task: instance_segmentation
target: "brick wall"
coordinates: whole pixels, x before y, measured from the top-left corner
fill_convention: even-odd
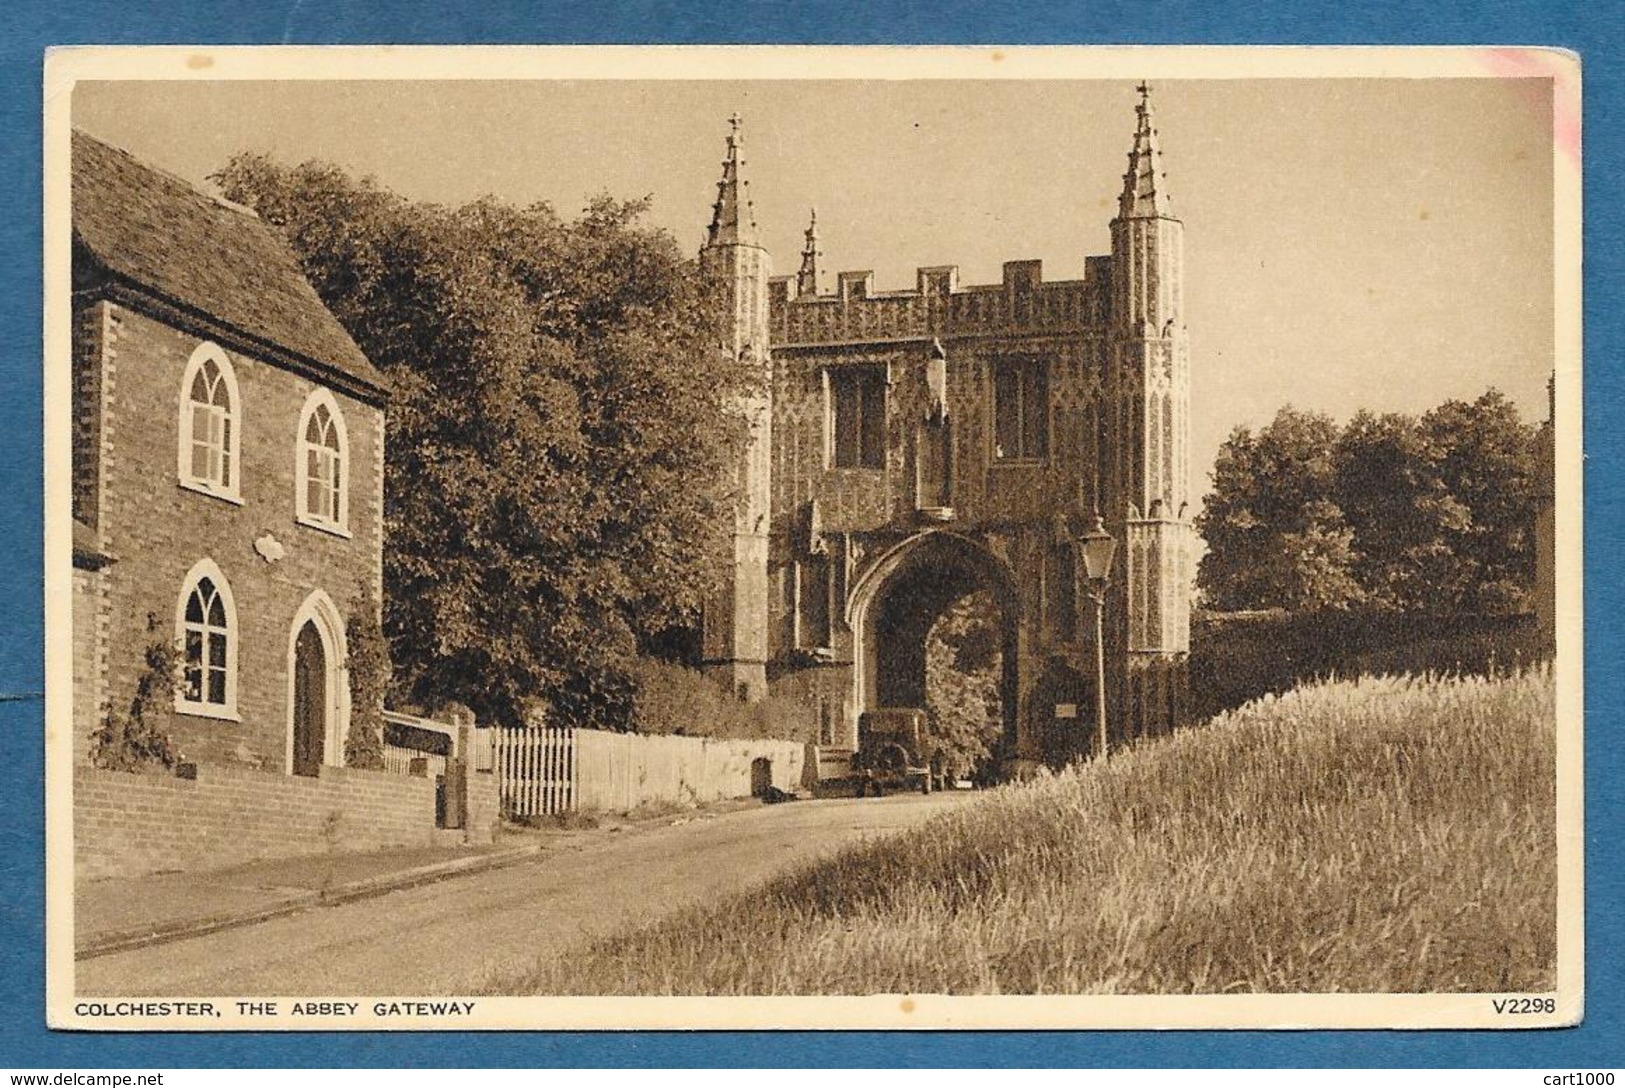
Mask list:
[[[319,779],[222,767],[199,767],[197,780],[111,772],[78,765],[74,773],[75,871],[79,878],[130,876],[172,869],[207,870],[256,859],[305,855],[333,849],[362,850],[394,845],[426,845],[434,840],[434,782],[428,779],[341,768],[323,768]]]
[[[918,293],[844,302],[831,298],[780,302],[774,309],[773,527],[776,534],[789,533],[804,503],[817,498],[825,530],[866,531],[916,527],[916,429],[929,413],[926,372],[934,340],[944,346],[953,448],[953,503],[959,528],[1051,518],[1058,496],[1092,506],[1101,456],[1099,419],[1107,362],[1103,266],[1091,269],[1094,280],[1041,284],[1034,293],[990,286],[939,297]],[[883,366],[889,375],[885,469],[832,469],[825,466],[827,412],[823,373],[854,365]],[[1047,364],[1051,419],[1049,455],[1042,464],[1000,463],[993,454],[993,374],[1018,357]],[[1022,269],[1014,261],[1006,270],[1008,282]]]
[[[861,298],[843,298],[838,294],[806,298],[775,298],[770,317],[773,344],[821,344],[895,338],[997,334],[1016,330],[1028,335],[1068,333],[1105,324],[1110,258],[1091,257],[1086,260],[1085,279],[1043,282],[1042,266],[1036,261],[1007,262],[1002,284],[956,286],[952,291],[932,290],[927,283],[927,269],[917,270],[916,290],[888,291]]]
[[[1018,617],[1013,691],[1019,748],[1030,752],[1050,725],[1039,678],[1050,660],[1079,661],[1091,642],[1081,629],[1072,544],[1057,515],[1099,511],[1120,543],[1106,630],[1116,700],[1134,706],[1146,730],[1178,720],[1188,639],[1191,542],[1188,499],[1188,353],[1182,329],[1181,226],[1165,216],[1113,221],[1113,255],[1086,258],[1084,279],[1045,283],[1039,261],[1007,261],[1000,284],[960,286],[954,267],[919,268],[914,290],[876,292],[868,273],[842,272],[834,296],[794,292],[787,278],[773,282],[769,322],[774,367],[771,549],[769,559],[770,688],[775,695],[803,694],[829,705],[848,687],[842,733],[855,744],[857,718],[880,659],[896,660],[885,633],[858,631],[873,573],[923,530],[962,536],[1009,576],[1009,605]],[[874,468],[828,466],[830,384],[854,367],[884,368],[887,381],[883,464]],[[1040,457],[1000,457],[995,392],[1001,374],[1016,366],[1041,366],[1048,398],[1047,449]],[[1135,693],[1128,694],[1128,650],[1160,659],[1134,665]],[[935,414],[945,392],[947,419]]]
[[[851,665],[825,664],[819,666],[786,670],[774,676],[770,686],[772,695],[777,699],[794,701],[808,707],[818,722],[817,743],[830,747],[856,747],[856,720],[860,709],[853,704]]]
[[[72,666],[74,678],[72,702],[74,721],[81,723],[98,723],[104,712],[101,684],[102,673],[101,660],[105,652],[105,617],[100,605],[105,585],[105,571],[76,568],[72,571],[72,594],[71,601],[73,644]],[[77,755],[82,758],[88,749],[88,731],[94,728],[94,724],[87,724],[84,740]]]
[[[187,758],[206,766],[233,765],[281,772],[286,769],[290,718],[289,658],[294,615],[314,590],[323,590],[342,614],[347,614],[363,585],[378,589],[382,523],[382,412],[335,391],[348,435],[349,539],[295,521],[295,465],[298,418],[315,382],[228,348],[241,399],[241,505],[183,488],[177,481],[178,408],[183,374],[200,340],[125,307],[100,302],[93,308],[104,315],[101,384],[105,414],[100,426],[100,527],[104,548],[114,561],[106,570],[107,647],[103,693],[115,706],[128,703],[144,665],[143,648],[155,638],[174,639],[177,602],[186,573],[202,558],[213,559],[230,584],[238,620],[237,722],[169,713],[161,724]],[[283,557],[271,563],[255,550],[255,541],[270,535],[283,547]],[[76,720],[75,758],[83,760],[94,721]],[[86,681],[76,670],[76,687]]]

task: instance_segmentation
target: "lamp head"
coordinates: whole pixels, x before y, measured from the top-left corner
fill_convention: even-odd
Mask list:
[[[1109,577],[1117,541],[1105,530],[1102,519],[1097,513],[1093,528],[1079,538],[1079,545],[1082,553],[1087,579],[1092,582],[1104,583]]]

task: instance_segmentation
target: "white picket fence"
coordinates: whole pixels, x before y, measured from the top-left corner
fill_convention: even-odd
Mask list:
[[[514,816],[552,815],[571,811],[625,812],[651,803],[694,804],[750,796],[768,785],[791,791],[802,782],[805,748],[791,741],[753,741],[614,733],[594,730],[527,728],[488,730],[491,765],[498,778],[504,812]],[[483,743],[476,741],[474,759],[477,767]]]
[[[383,768],[386,772],[401,775],[410,775],[412,761],[420,758],[425,760],[425,776],[431,779],[446,773],[446,756],[386,743],[383,748]]]
[[[478,731],[489,735],[492,771],[497,775],[502,812],[512,816],[532,816],[557,814],[573,810],[576,806],[574,755],[576,730],[535,728],[498,728]],[[487,745],[476,744],[477,750]]]
[[[454,724],[386,710],[384,714],[385,734],[383,749],[384,768],[386,772],[403,775],[409,775],[412,761],[419,758],[426,759],[426,775],[431,779],[446,773],[448,753],[454,758],[458,753],[459,732]],[[437,734],[446,738],[444,743],[434,745],[432,751],[395,743],[388,738],[403,728],[414,732],[421,738],[426,734]]]

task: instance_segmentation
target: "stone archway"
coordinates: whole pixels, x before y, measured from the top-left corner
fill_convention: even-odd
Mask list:
[[[854,635],[853,715],[850,743],[857,744],[857,718],[867,709],[926,706],[926,643],[934,624],[957,599],[984,590],[995,605],[1000,642],[1002,738],[1007,754],[1020,747],[1019,724],[1024,720],[1025,662],[1020,596],[1010,568],[976,541],[948,531],[930,531],[910,538],[882,555],[856,584],[851,594],[848,620]]]

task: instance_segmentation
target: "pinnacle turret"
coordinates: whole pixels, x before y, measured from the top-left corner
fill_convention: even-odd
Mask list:
[[[757,231],[752,204],[748,192],[748,182],[740,176],[744,161],[739,157],[742,145],[741,120],[737,113],[729,118],[731,130],[727,139],[727,148],[722,177],[718,184],[718,195],[713,207],[713,216],[708,232],[707,244],[711,246],[739,244],[758,245]]]
[[[1120,201],[1119,218],[1172,216],[1171,204],[1162,168],[1161,156],[1149,85],[1142,82],[1137,89],[1141,97],[1137,109],[1137,126],[1133,147],[1128,156],[1128,169],[1124,176],[1124,186]]]
[[[804,246],[801,256],[801,264],[796,277],[796,289],[798,298],[816,295],[818,291],[817,259],[821,254],[817,247],[818,242],[816,208],[811,211],[810,223],[804,235]]]

